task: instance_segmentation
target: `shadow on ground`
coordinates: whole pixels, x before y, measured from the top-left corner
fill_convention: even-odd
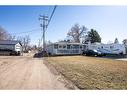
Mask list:
[[[114,59],[127,58],[127,55],[108,55],[106,56],[101,57],[103,58],[107,58]]]

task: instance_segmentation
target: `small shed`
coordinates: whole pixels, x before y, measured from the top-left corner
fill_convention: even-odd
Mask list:
[[[14,40],[0,40],[0,54],[4,54],[13,55],[20,55],[22,52],[22,43],[21,45],[20,41]]]

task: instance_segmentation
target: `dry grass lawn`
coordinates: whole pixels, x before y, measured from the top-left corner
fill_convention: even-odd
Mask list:
[[[58,57],[50,57],[45,59],[51,64],[63,75],[68,79],[74,83],[79,89],[127,89],[127,61],[119,61],[110,59],[102,58],[93,57],[79,56],[62,56]]]

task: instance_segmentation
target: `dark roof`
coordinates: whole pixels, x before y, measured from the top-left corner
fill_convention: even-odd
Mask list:
[[[19,42],[21,41],[13,40],[0,40],[0,45],[14,45],[18,43],[21,45],[23,45]]]

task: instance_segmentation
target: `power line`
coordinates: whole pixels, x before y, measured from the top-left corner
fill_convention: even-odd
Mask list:
[[[49,25],[53,16],[57,6],[55,5],[51,15],[49,20],[48,22],[47,29]]]
[[[40,30],[40,28],[35,28],[37,29],[31,29],[33,30],[23,32],[17,33],[10,33],[13,35],[19,34],[30,33],[34,31]]]
[[[57,6],[55,5],[52,12],[50,17],[48,21],[47,28],[46,26],[45,33],[50,23],[55,11]],[[42,34],[41,41],[42,42],[43,35]]]

